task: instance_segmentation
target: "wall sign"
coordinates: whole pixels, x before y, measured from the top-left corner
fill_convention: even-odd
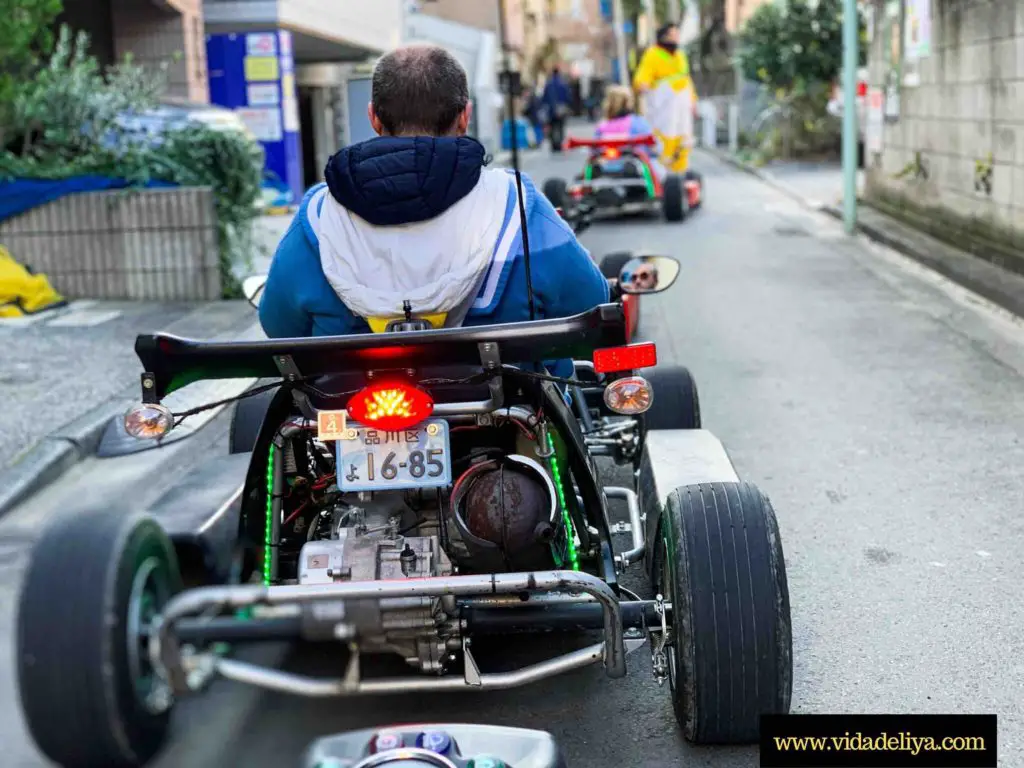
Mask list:
[[[287,205],[297,203],[305,193],[297,101],[295,91],[291,33],[286,31],[245,33],[207,36],[207,52],[211,103],[233,109],[263,147],[265,157],[264,198],[270,205]]]

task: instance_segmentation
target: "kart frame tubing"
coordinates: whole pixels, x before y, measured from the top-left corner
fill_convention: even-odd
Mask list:
[[[594,598],[602,608],[604,642],[588,650],[593,651],[599,647],[607,675],[613,678],[623,677],[626,672],[622,614],[618,597],[609,585],[597,577],[583,572],[554,570],[503,574],[464,575],[401,580],[346,582],[324,585],[287,585],[277,586],[243,585],[202,587],[179,593],[168,603],[151,636],[150,654],[158,668],[163,670],[176,695],[189,692],[188,675],[183,665],[180,642],[174,631],[176,621],[212,610],[234,610],[259,605],[273,605],[354,599],[373,599],[512,594],[524,592],[559,592],[584,593]],[[576,652],[518,671],[533,680],[532,673],[544,676],[562,671],[558,664],[569,663],[571,656],[576,666],[582,665],[583,657]],[[450,684],[442,680],[432,679],[444,691]],[[218,668],[233,669],[220,661]],[[550,671],[529,673],[534,668]]]

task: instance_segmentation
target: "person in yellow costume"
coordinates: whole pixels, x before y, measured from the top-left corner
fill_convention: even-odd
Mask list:
[[[0,318],[17,318],[66,305],[64,298],[54,290],[46,276],[32,273],[30,269],[16,261],[4,247],[0,245]]]
[[[682,174],[687,171],[694,132],[694,120],[697,98],[690,74],[687,56],[678,46],[679,26],[669,23],[659,28],[656,43],[645,51],[634,74],[633,87],[642,98],[644,116],[651,124],[662,145],[662,161],[670,172]]]

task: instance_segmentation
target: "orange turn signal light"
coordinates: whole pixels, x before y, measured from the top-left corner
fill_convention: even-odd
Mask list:
[[[607,386],[604,392],[604,400],[609,409],[616,413],[624,415],[637,415],[648,411],[653,403],[653,388],[647,380],[638,376],[617,379]]]

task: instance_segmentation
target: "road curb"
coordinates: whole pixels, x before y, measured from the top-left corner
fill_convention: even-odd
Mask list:
[[[707,147],[698,147],[698,151],[707,153],[717,159],[757,178],[769,186],[791,198],[805,207],[817,211],[823,210],[823,206],[809,201],[799,192],[773,176],[768,172],[741,160],[721,150]]]
[[[1024,318],[1024,278],[991,262],[955,248],[907,225],[901,225],[915,233],[913,238],[900,236],[899,232],[889,232],[861,219],[856,224],[858,231],[872,241],[897,251],[966,289],[972,291],[1016,316]],[[767,172],[717,149],[700,148],[705,152],[730,165],[753,176],[811,210],[820,212],[840,221],[844,219],[842,210],[838,206],[811,201]]]

